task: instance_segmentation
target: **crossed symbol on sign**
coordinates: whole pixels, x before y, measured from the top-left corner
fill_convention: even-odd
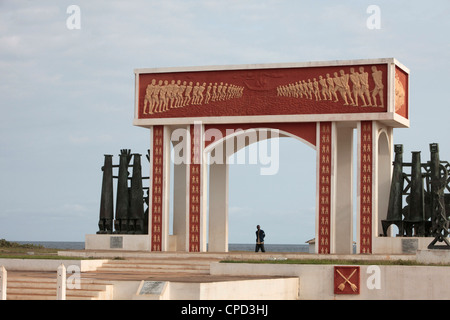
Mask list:
[[[354,269],[352,273],[347,277],[346,277],[338,270],[336,270],[337,272],[344,280],[345,281],[340,284],[339,283],[338,289],[342,291],[345,289],[346,283],[348,283],[353,291],[354,292],[356,292],[358,289],[358,287],[350,281],[350,279],[354,274],[357,270],[358,269]]]

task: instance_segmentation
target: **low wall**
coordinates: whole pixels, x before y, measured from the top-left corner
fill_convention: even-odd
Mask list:
[[[211,268],[211,275],[238,275],[291,276],[300,277],[299,299],[324,300],[431,300],[450,299],[450,267],[430,266],[370,266],[360,265],[360,294],[334,295],[334,265],[299,265],[265,264],[225,263],[212,263]]]
[[[246,280],[228,281],[199,283],[183,282],[166,282],[166,287],[160,296],[135,294],[132,299],[137,300],[294,300],[298,299],[299,279],[294,276],[289,278],[260,279],[252,280]]]
[[[0,266],[4,266],[7,271],[56,271],[61,264],[65,265],[66,269],[70,266],[78,266],[80,272],[94,271],[108,260],[66,260],[60,259],[56,260],[52,259],[0,259]]]
[[[423,250],[427,249],[428,245],[432,242],[434,238],[430,237],[374,237],[372,245],[372,254],[414,254],[418,250]]]
[[[151,240],[149,235],[115,234],[92,234],[88,235],[85,235],[85,249],[90,250],[109,250],[142,251],[151,251]],[[168,239],[168,251],[176,251],[176,235],[170,235]]]
[[[150,235],[139,235],[117,234],[93,234],[89,235],[85,235],[85,250],[105,250],[146,251],[150,251],[150,246],[151,242],[149,236]]]

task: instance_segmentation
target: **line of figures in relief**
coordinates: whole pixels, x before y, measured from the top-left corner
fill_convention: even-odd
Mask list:
[[[277,95],[284,97],[303,98],[318,101],[326,100],[335,102],[339,102],[339,96],[344,101],[344,105],[367,107],[371,106],[384,108],[384,98],[383,91],[384,87],[382,79],[382,71],[378,70],[376,66],[372,66],[372,76],[374,83],[374,87],[370,90],[369,83],[369,73],[365,71],[364,67],[359,67],[359,73],[354,68],[350,68],[350,74],[346,74],[342,68],[339,72],[334,72],[334,78],[328,73],[324,76],[321,75],[317,78],[302,80],[277,87]],[[363,103],[360,105],[360,101]]]
[[[144,105],[143,114],[151,114],[169,111],[170,109],[186,107],[192,105],[203,105],[212,102],[224,101],[239,98],[243,96],[244,87],[222,82],[216,82],[212,83],[200,82],[173,80],[169,83],[169,80],[159,80],[153,79],[151,83],[147,86],[144,101]]]

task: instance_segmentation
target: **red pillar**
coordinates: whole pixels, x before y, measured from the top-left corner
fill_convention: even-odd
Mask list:
[[[319,138],[319,163],[318,161],[319,169],[319,204],[318,239],[317,243],[318,247],[318,253],[322,254],[326,254],[330,253],[330,236],[331,228],[330,230],[331,223],[330,219],[331,215],[331,171],[332,155],[331,151],[332,145],[332,127],[331,122],[320,123]]]
[[[202,125],[191,125],[190,128],[191,144],[189,177],[189,252],[199,252],[201,247],[200,245],[201,229],[201,205],[202,201],[201,192],[201,178],[202,170],[201,165],[203,148],[202,129]]]
[[[360,148],[360,179],[360,233],[359,237],[360,241],[360,253],[372,253],[372,219],[373,197],[372,183],[373,181],[373,125],[371,121],[361,121]]]
[[[152,178],[151,201],[151,209],[149,213],[151,220],[151,251],[162,251],[162,221],[164,192],[163,181],[164,148],[164,126],[153,126],[152,145],[153,147],[151,156],[152,166]]]

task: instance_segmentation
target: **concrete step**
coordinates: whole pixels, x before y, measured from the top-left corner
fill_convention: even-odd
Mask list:
[[[7,278],[7,300],[55,300],[57,291],[56,289],[57,283],[55,274],[55,278],[41,277],[17,277],[13,276]],[[66,300],[108,300],[113,298],[113,285],[105,281],[90,279],[86,279],[80,278],[80,288],[70,288],[69,282],[66,291]]]
[[[195,265],[179,264],[175,265],[155,264],[147,264],[125,263],[117,264],[111,263],[106,263],[101,266],[97,270],[101,269],[112,268],[125,268],[138,269],[136,270],[143,269],[154,269],[175,270],[209,270],[211,266],[207,265]]]
[[[113,267],[115,268],[101,268],[97,269],[96,273],[123,273],[144,274],[142,275],[149,274],[155,274],[153,273],[162,274],[182,273],[189,274],[209,274],[209,270],[202,270],[180,269],[173,269],[151,268],[145,268],[147,269],[141,268],[141,269],[122,267],[124,268]]]
[[[104,272],[111,273],[117,272],[118,273],[183,273],[206,274],[209,274],[211,259],[189,259],[189,262],[184,259],[179,259],[167,258],[165,259],[137,259],[115,260],[110,260],[104,263],[101,267],[97,268],[96,272],[100,273]]]
[[[212,262],[221,261],[216,259],[202,259],[198,258],[196,259],[190,258],[192,259],[186,258],[155,258],[151,259],[137,258],[129,258],[125,259],[111,259],[104,263],[113,263],[118,264],[123,263],[128,264],[126,263],[149,264],[164,264],[166,265],[175,264],[204,265],[208,265]]]

